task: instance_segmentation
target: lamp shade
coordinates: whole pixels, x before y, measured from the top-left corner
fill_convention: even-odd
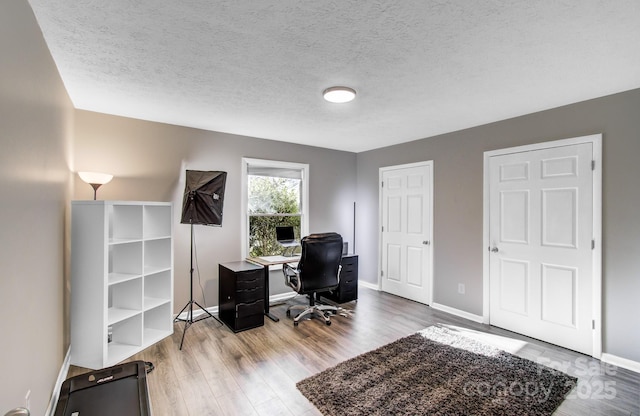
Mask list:
[[[78,174],[83,181],[89,184],[96,184],[103,185],[111,181],[114,175],[109,174],[94,172],[78,172]]]

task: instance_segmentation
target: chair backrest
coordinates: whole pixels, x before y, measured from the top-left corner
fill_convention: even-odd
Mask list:
[[[320,234],[312,234],[305,237],[301,241],[301,258],[298,264],[298,268],[300,275],[301,288],[299,293],[309,293],[317,291],[325,291],[330,290],[338,286],[339,280],[338,274],[342,256],[342,245],[343,241],[341,235],[336,233],[324,233]]]

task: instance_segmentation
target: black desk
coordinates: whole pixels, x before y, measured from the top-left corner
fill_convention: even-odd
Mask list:
[[[280,320],[276,316],[270,313],[269,308],[269,268],[273,265],[281,265],[287,263],[297,263],[300,259],[300,257],[275,256],[266,256],[264,257],[249,257],[247,260],[258,265],[263,266],[265,279],[264,285],[265,291],[264,314],[276,323]]]

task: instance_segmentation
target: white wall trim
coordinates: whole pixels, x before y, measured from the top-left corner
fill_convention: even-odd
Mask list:
[[[593,147],[593,158],[595,165],[593,180],[593,236],[595,243],[593,262],[593,313],[592,317],[594,324],[592,343],[592,357],[599,359],[602,355],[602,134],[595,134],[586,136],[577,137],[489,151],[484,153],[483,204],[483,317],[483,323],[490,324],[489,307],[489,267],[490,257],[487,249],[490,245],[489,226],[489,163],[490,157],[512,153],[518,153],[555,147],[576,145],[586,143],[591,143]]]
[[[378,291],[380,291],[379,284],[362,281],[358,281],[358,286],[364,287],[370,289]]]
[[[70,357],[71,347],[69,346],[64,359],[55,384],[48,407],[45,413],[46,416],[53,416],[55,412],[61,388],[63,383],[66,379],[69,371],[70,365]]]
[[[430,306],[434,309],[441,311],[460,317],[479,323],[483,323],[483,316],[477,315],[464,311],[444,305],[433,302]]]
[[[269,298],[270,305],[281,303],[285,302],[298,296],[297,292],[290,291],[292,292],[287,292],[279,294],[274,295],[270,295]]]
[[[184,311],[186,312],[183,312],[179,315],[174,315],[174,321],[177,319],[185,321],[188,317],[188,311]],[[217,314],[219,309],[217,305],[212,307],[206,307],[205,310],[212,314]],[[192,319],[196,319],[197,318],[205,313],[203,310],[199,309],[193,311],[193,315]]]
[[[633,371],[639,373],[640,373],[640,362],[635,361],[617,356],[612,354],[606,353],[601,353],[601,361],[610,364]]]

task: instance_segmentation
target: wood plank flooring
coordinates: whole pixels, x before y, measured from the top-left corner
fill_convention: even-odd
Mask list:
[[[316,319],[302,322],[296,328],[285,315],[286,305],[273,306],[270,310],[282,320],[277,323],[265,318],[265,326],[235,334],[212,318],[194,324],[187,332],[182,352],[178,350],[183,328],[183,323],[175,324],[175,334],[129,359],[154,362],[155,370],[147,376],[154,416],[171,415],[229,415],[302,416],[321,415],[317,410],[295,387],[296,382],[350,358],[381,346],[431,325],[440,324],[471,331],[484,339],[516,348],[517,355],[560,368],[580,379],[579,386],[557,410],[555,415],[627,415],[640,416],[640,374],[606,365],[589,357],[497,328],[472,322],[399,297],[360,287],[359,300],[342,305],[353,312],[349,317],[336,316],[329,327]],[[68,377],[80,374],[90,370],[71,366]],[[303,296],[294,300],[304,304]]]

